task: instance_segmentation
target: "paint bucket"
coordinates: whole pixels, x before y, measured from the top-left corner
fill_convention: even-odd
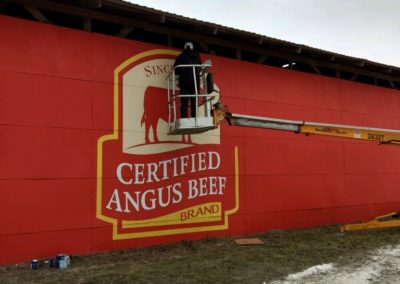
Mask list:
[[[54,265],[57,268],[62,269],[67,268],[70,264],[70,257],[67,255],[63,254],[59,254],[58,256],[57,254]]]
[[[63,269],[67,268],[67,262],[64,260],[55,260],[55,267],[59,269]]]
[[[33,259],[31,262],[31,269],[34,270],[38,269],[39,267],[39,261],[37,259]]]

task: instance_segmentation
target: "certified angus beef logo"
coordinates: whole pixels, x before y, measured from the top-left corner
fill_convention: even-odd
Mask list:
[[[239,205],[238,170],[238,155],[236,146],[221,145],[220,129],[200,134],[186,135],[167,135],[168,121],[167,76],[171,71],[177,52],[170,50],[151,50],[136,55],[128,59],[114,70],[114,132],[99,138],[97,148],[97,218],[113,225],[113,239],[128,239],[229,229],[229,215],[236,213]]]

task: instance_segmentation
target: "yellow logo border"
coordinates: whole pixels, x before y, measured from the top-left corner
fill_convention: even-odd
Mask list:
[[[102,182],[103,178],[102,174],[103,164],[103,145],[106,141],[119,140],[119,73],[132,63],[146,57],[154,55],[172,55],[176,56],[180,53],[178,51],[162,49],[155,49],[140,53],[126,60],[114,70],[114,129],[113,134],[108,134],[100,137],[97,142],[97,161],[96,210],[96,215],[97,219],[113,224],[113,240],[131,239],[136,238],[151,237],[201,232],[210,231],[224,230],[229,228],[229,216],[237,212],[239,208],[239,175],[238,148],[236,145],[234,149],[235,163],[235,207],[224,212],[224,223],[221,225],[201,226],[182,228],[169,229],[130,233],[118,233],[118,220],[113,218],[108,217],[102,214]]]

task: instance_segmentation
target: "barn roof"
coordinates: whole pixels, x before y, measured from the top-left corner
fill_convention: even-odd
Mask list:
[[[43,22],[50,24],[135,40],[159,44],[171,47],[181,48],[186,40],[193,41],[199,48],[201,52],[282,68],[290,68],[302,72],[306,72],[390,88],[400,89],[400,68],[363,59],[339,54],[254,33],[223,26],[170,13],[119,0],[4,0],[0,4],[0,14]]]

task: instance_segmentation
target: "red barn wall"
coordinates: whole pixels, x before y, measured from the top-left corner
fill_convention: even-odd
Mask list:
[[[400,206],[400,194],[396,186],[400,183],[400,150],[392,146],[378,146],[374,143],[336,138],[310,137],[270,130],[236,127],[221,125],[219,149],[238,147],[238,210],[229,216],[229,226],[224,229],[141,237],[113,239],[113,225],[98,217],[98,139],[114,132],[114,70],[127,59],[146,51],[165,48],[161,46],[57,27],[8,17],[0,15],[0,264],[52,256],[58,253],[81,254],[131,247],[138,247],[187,239],[195,239],[211,236],[239,235],[278,229],[300,228],[327,224],[351,222],[398,210]],[[398,91],[213,56],[203,55],[203,59],[212,58],[214,77],[221,91],[223,101],[234,113],[341,124],[400,129],[400,99]],[[224,158],[224,168],[233,176],[234,158]],[[182,152],[189,155],[196,146]],[[161,157],[168,159],[168,152]]]

